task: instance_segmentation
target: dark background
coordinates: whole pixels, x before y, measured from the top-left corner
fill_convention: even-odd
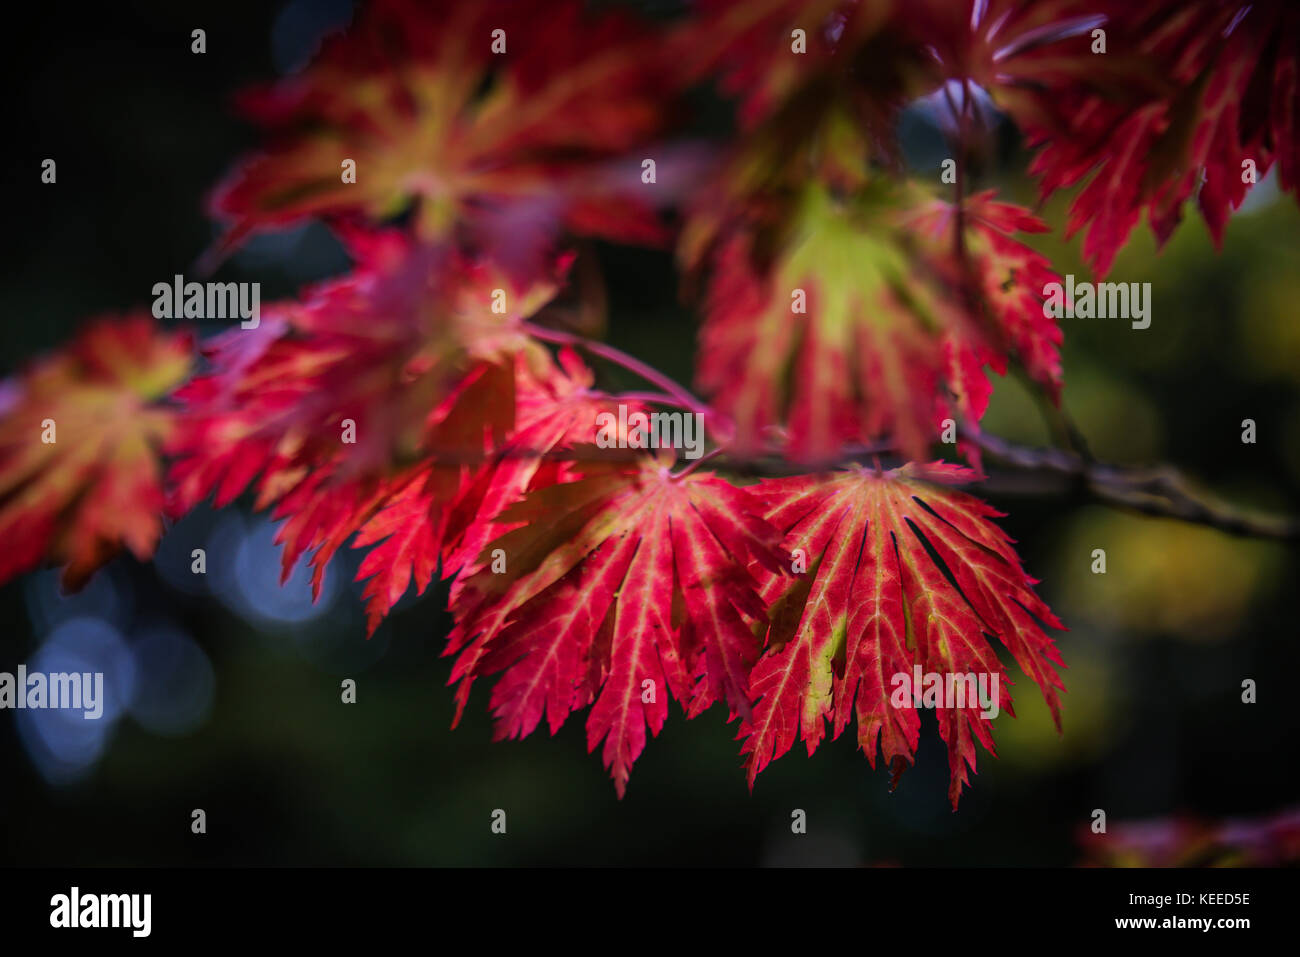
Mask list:
[[[956,814],[946,802],[947,759],[932,720],[926,720],[917,762],[891,795],[885,769],[871,770],[849,732],[808,759],[800,745],[762,774],[751,796],[721,708],[688,723],[676,707],[661,736],[647,744],[622,802],[586,742],[580,713],[556,736],[492,744],[484,689],[477,690],[461,727],[452,732],[444,587],[405,600],[367,643],[351,554],[335,560],[324,601],[313,609],[301,573],[280,592],[269,523],[242,507],[194,514],[168,532],[154,566],[119,558],[78,597],[60,597],[51,571],[0,587],[0,671],[63,655],[129,674],[133,693],[89,732],[53,712],[0,715],[0,862],[25,865],[164,864],[1069,864],[1078,860],[1077,831],[1102,807],[1113,822],[1185,813],[1215,817],[1261,815],[1297,802],[1295,676],[1300,665],[1293,601],[1300,574],[1296,550],[1099,509],[1070,497],[994,498],[1044,596],[1073,629],[1060,639],[1067,662],[1064,737],[1057,737],[1032,684],[1018,682],[1017,719],[997,719],[998,760],[986,754]],[[325,24],[347,22],[347,2],[31,5],[7,45],[3,311],[3,375],[65,341],[87,316],[149,305],[152,284],[188,270],[216,232],[201,208],[207,190],[256,137],[229,109],[233,90],[300,65]],[[1222,256],[1193,216],[1158,258],[1143,226],[1109,278],[1154,283],[1153,326],[1141,333],[1116,320],[1065,320],[1067,403],[1099,455],[1124,462],[1173,461],[1238,503],[1300,512],[1300,274],[1300,213],[1266,181],[1231,224]],[[609,339],[683,381],[690,380],[696,316],[679,298],[670,253],[598,247],[610,293]],[[346,259],[321,227],[256,240],[217,277],[262,282],[263,302],[346,267]],[[1016,382],[1000,382],[987,426],[1024,442],[1047,440],[1038,411]],[[1010,197],[1033,204],[1023,156],[1012,147],[985,174]],[[1076,240],[1041,242],[1061,273],[1086,278]],[[917,164],[937,170],[938,157],[924,129],[908,133]],[[210,574],[199,583],[188,573],[190,548],[206,547]],[[357,705],[340,704],[339,682],[350,676],[360,686]],[[1094,547],[1107,548],[1108,575],[1089,572]],[[1259,704],[1240,703],[1240,682],[1259,681]],[[57,159],[57,185],[40,184],[40,161]],[[808,835],[790,835],[793,808],[808,812]],[[1240,421],[1257,420],[1259,444],[1242,445]],[[207,30],[207,54],[190,53],[192,28]],[[508,811],[508,835],[489,832],[495,808]],[[191,834],[191,809],[206,810],[208,834]],[[1041,212],[1059,229],[1065,204],[1057,199]]]

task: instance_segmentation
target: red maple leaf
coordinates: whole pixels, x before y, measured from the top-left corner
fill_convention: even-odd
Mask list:
[[[272,511],[273,520],[284,520],[274,540],[283,546],[281,583],[288,580],[299,558],[310,552],[313,594],[319,597],[326,568],[337,551],[352,538],[354,548],[373,546],[362,562],[355,580],[369,580],[363,592],[367,613],[367,636],[371,635],[414,580],[418,594],[426,590],[437,568],[449,509],[465,482],[460,470],[426,463],[386,476],[370,476],[338,482],[328,467],[317,469],[287,492]]]
[[[1046,260],[1012,237],[1014,231],[1038,232],[1047,228],[1029,213],[980,193],[963,204],[963,253],[957,252],[957,215],[951,206],[910,190],[889,191],[878,185],[843,198],[817,185],[804,187],[803,198],[783,229],[738,227],[718,245],[701,338],[698,378],[701,386],[736,423],[738,450],[764,450],[778,428],[786,431],[790,456],[806,462],[836,461],[845,446],[893,438],[911,458],[923,457],[945,417],[979,420],[991,391],[984,368],[1005,374],[1008,355],[1018,355],[1032,375],[1056,394],[1060,387],[1059,328],[1042,310],[1043,285],[1055,278]]]
[[[175,458],[170,475],[174,508],[184,510],[214,493],[218,507],[233,500],[256,479],[256,508],[274,506],[273,519],[286,519],[278,534],[286,580],[299,557],[310,552],[316,593],[329,558],[356,533],[359,546],[383,542],[362,564],[371,631],[413,579],[422,591],[436,566],[449,512],[458,496],[515,427],[516,369],[551,365],[547,352],[524,333],[519,322],[554,295],[555,282],[520,289],[488,268],[387,233],[349,237],[359,262],[354,273],[311,290],[303,303],[272,308],[256,330],[234,330],[218,338],[207,351],[215,367],[176,393],[182,403],[181,426],[167,448]]]
[[[640,402],[613,397],[592,388],[594,376],[569,347],[560,349],[558,367],[546,364],[547,375],[541,377],[520,365],[516,395],[517,428],[489,462],[461,492],[450,515],[444,567],[458,573],[449,593],[452,606],[457,604],[466,581],[483,567],[482,556],[490,554],[487,543],[522,524],[503,517],[505,510],[531,490],[578,479],[583,467],[575,459],[595,453],[601,412],[616,415],[620,402],[628,416],[645,410]],[[483,643],[478,643],[457,662],[458,673],[466,675],[457,686],[454,724],[458,723],[467,704]],[[443,654],[456,654],[468,636],[458,633]]]
[[[604,742],[602,755],[621,797],[632,765],[644,748],[647,728],[656,735],[666,719],[669,697],[677,699],[693,717],[717,701],[726,701],[733,717],[749,710],[748,671],[760,650],[753,630],[766,614],[749,567],[756,563],[777,574],[783,566],[775,529],[759,518],[747,492],[708,474],[673,475],[666,457],[631,464],[587,465],[583,479],[538,489],[502,514],[502,521],[518,525],[488,546],[500,550],[504,571],[486,567],[467,579],[453,610],[458,620],[449,643],[461,651],[452,681],[502,673],[490,696],[498,738],[524,737],[545,717],[553,734],[572,711],[593,704],[586,727],[590,751]]]
[[[380,0],[367,6],[347,34],[327,40],[315,62],[300,75],[246,95],[243,107],[274,134],[266,151],[240,164],[210,200],[214,215],[232,222],[228,245],[254,229],[278,226],[309,216],[387,218],[414,206],[416,228],[425,241],[457,240],[487,251],[516,279],[525,280],[541,267],[560,229],[624,240],[658,242],[665,238],[641,180],[640,159],[630,160],[623,151],[654,133],[666,117],[666,65],[653,28],[622,15],[589,16],[577,0],[540,5],[490,1],[427,4],[403,0]],[[342,161],[355,162],[355,181],[344,182]]]
[[[954,204],[936,200],[922,206],[906,223],[931,240],[934,268],[946,271],[948,284],[968,294],[968,306],[977,313],[979,336],[960,345],[977,370],[986,364],[1000,375],[1005,374],[1007,356],[1016,356],[1031,377],[1040,383],[1053,399],[1058,399],[1063,382],[1059,351],[1063,335],[1058,323],[1043,311],[1045,285],[1060,281],[1047,258],[1013,237],[1018,233],[1043,233],[1049,229],[1045,223],[1019,206],[996,201],[991,190],[967,197],[961,206],[962,256],[946,257],[941,251],[955,243],[959,211]],[[981,374],[977,388],[983,394],[970,396],[965,403],[976,418],[983,415],[991,388]]]
[[[1040,688],[1059,727],[1060,655],[1040,625],[1064,627],[1032,590],[1035,580],[1025,574],[1010,542],[990,520],[1002,514],[972,496],[934,483],[953,483],[974,477],[968,469],[936,463],[926,467],[909,465],[883,473],[859,467],[830,476],[807,476],[763,482],[753,493],[766,504],[765,518],[786,534],[784,545],[803,566],[793,579],[773,576],[763,584],[763,598],[773,607],[766,652],[751,674],[751,687],[758,700],[743,730],[750,781],[801,737],[811,754],[823,739],[827,720],[836,738],[856,716],[858,741],[874,768],[877,746],[897,775],[914,758],[921,722],[908,694],[897,697],[918,666],[923,675],[986,675],[988,689],[997,675],[998,708],[1012,714],[1007,677],[988,636],[995,636]],[[969,769],[975,769],[975,740],[994,751],[989,722],[981,717],[982,705],[967,698],[964,707],[942,700],[936,710],[940,732],[948,747],[951,781],[949,796],[955,809]]]
[[[189,334],[161,332],[147,315],[132,315],[117,320],[105,318],[91,322],[64,351],[36,362],[16,381],[5,383],[0,401],[0,534],[6,543],[0,558],[0,582],[49,560],[63,565],[63,586],[78,589],[96,569],[125,547],[141,560],[151,557],[162,530],[163,495],[159,448],[175,430],[174,412],[160,402],[189,372],[193,346]]]
[[[1159,243],[1166,241],[1181,219],[1183,203],[1194,196],[1215,242],[1220,244],[1230,211],[1240,205],[1252,182],[1263,177],[1276,160],[1282,189],[1300,193],[1300,10],[1283,0],[1247,4],[1217,0],[1183,1],[1124,6],[1112,13],[1112,44],[1129,45],[1146,71],[1155,73],[1162,81],[1154,91],[1145,79],[1134,85],[1145,95],[1115,98],[1082,86],[1060,91],[1053,120],[1020,117],[1030,145],[1040,149],[1029,170],[1040,178],[1043,196],[1087,180],[1070,209],[1067,234],[1088,228],[1083,251],[1099,275],[1105,275],[1144,211]]]
[[[890,154],[893,137],[892,122],[931,56],[926,46],[899,27],[912,15],[911,4],[887,2],[861,3],[850,0],[751,0],[742,4],[724,0],[701,0],[698,11],[672,33],[670,48],[680,82],[692,82],[716,73],[722,92],[738,98],[741,127],[750,133],[760,128],[790,131],[820,123],[820,115],[845,110],[863,127],[862,132]],[[785,146],[798,148],[801,140],[787,135]]]
[[[1023,126],[1065,134],[1070,126],[1069,109],[1084,97],[1100,97],[1119,105],[1132,106],[1169,92],[1168,78],[1162,78],[1155,64],[1140,54],[1132,27],[1145,5],[1121,0],[919,0],[900,13],[899,24],[911,42],[924,45],[931,53],[926,79],[938,93],[946,92],[960,112],[966,86],[988,93],[995,105]],[[1094,34],[1098,29],[1107,35],[1103,53]],[[968,105],[978,114],[978,98]]]
[[[594,376],[571,348],[561,349],[558,363],[520,360],[516,373],[515,429],[458,500],[447,550],[447,567],[475,572],[474,562],[488,542],[512,527],[497,520],[503,511],[532,488],[578,477],[570,469],[574,447],[596,442],[598,414],[617,409],[617,400],[593,388]],[[639,402],[624,403],[630,412],[642,409]]]
[[[1194,196],[1217,243],[1230,213],[1276,160],[1282,189],[1300,192],[1300,12],[1286,0],[1245,3],[1234,0],[1156,0],[1140,4],[1123,0],[919,0],[904,4],[757,0],[749,4],[711,3],[673,38],[689,76],[719,72],[723,89],[741,96],[741,120],[751,140],[782,145],[781,159],[802,156],[830,116],[848,115],[857,131],[858,155],[901,167],[893,132],[899,110],[921,97],[946,99],[951,110],[987,127],[981,93],[1015,121],[1037,153],[1030,171],[1040,177],[1042,196],[1085,182],[1070,211],[1067,234],[1087,228],[1083,253],[1102,277],[1145,211],[1161,244],[1178,225],[1183,204]],[[803,30],[806,54],[791,49],[795,30]],[[733,182],[750,178],[744,169],[732,171]]]

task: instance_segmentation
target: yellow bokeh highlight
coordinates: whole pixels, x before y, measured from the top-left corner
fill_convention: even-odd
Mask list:
[[[1217,640],[1231,637],[1242,626],[1249,611],[1275,589],[1284,563],[1283,547],[1277,543],[1233,537],[1214,529],[1171,520],[1088,507],[1080,511],[1063,534],[1057,556],[1055,609],[1068,622],[1088,622],[1103,628],[1135,632],[1170,634],[1194,640]],[[1093,573],[1094,549],[1105,550],[1106,573]]]

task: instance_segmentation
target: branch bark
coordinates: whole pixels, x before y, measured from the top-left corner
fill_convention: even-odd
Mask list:
[[[1300,518],[1269,515],[1241,509],[1197,488],[1182,472],[1172,466],[1128,467],[1102,463],[1065,450],[1033,448],[1017,445],[977,429],[968,429],[965,435],[985,453],[1028,475],[1059,476],[1100,502],[1150,515],[1168,517],[1212,527],[1236,535],[1296,542],[1300,540]],[[984,485],[997,490],[997,479],[992,477]],[[1002,489],[1015,494],[1015,485],[1013,481]]]

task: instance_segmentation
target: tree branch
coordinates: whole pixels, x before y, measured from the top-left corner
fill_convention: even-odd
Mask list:
[[[987,475],[976,483],[993,492],[1007,494],[1039,494],[1074,490],[1099,502],[1153,516],[1168,517],[1211,527],[1235,535],[1300,543],[1300,519],[1246,511],[1198,489],[1177,469],[1168,465],[1145,467],[1119,466],[1095,461],[1070,417],[1060,412],[1057,424],[1066,431],[1072,448],[1033,448],[1012,443],[966,422],[959,422],[959,431],[983,452],[1010,467],[1012,472]],[[643,362],[611,346],[576,335],[525,323],[524,330],[542,341],[579,347],[629,370],[660,389],[663,393],[641,392],[627,393],[621,398],[675,405],[703,415],[717,427],[717,413],[679,384]],[[723,423],[724,440],[705,457],[715,468],[735,474],[756,477],[786,476],[826,470],[854,463],[868,464],[895,450],[889,443],[845,449],[845,455],[835,462],[793,463],[780,456],[780,449],[771,449],[771,455],[758,458],[733,458],[727,455],[727,424]],[[572,453],[564,449],[540,453],[543,457],[568,458]],[[530,457],[539,453],[515,448],[509,455]],[[688,464],[680,474],[687,474],[704,462],[700,459]]]
[[[1216,528],[1229,534],[1286,541],[1300,541],[1300,520],[1291,517],[1267,515],[1240,509],[1196,488],[1181,472],[1172,466],[1134,467],[1116,466],[1091,460],[1073,452],[1057,449],[1038,449],[1017,445],[969,426],[964,432],[982,451],[1023,473],[1060,477],[1102,503],[1132,510],[1148,515],[1168,517]],[[1014,480],[1003,487],[1003,491],[1022,493],[1032,487]],[[983,484],[996,488],[996,479]]]

